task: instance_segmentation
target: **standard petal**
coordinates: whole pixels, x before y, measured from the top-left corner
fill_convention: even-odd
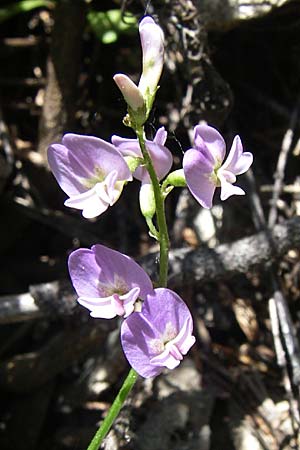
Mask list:
[[[113,170],[118,171],[118,180],[131,180],[132,178],[128,167],[124,159],[118,151],[115,146],[99,138],[92,136],[86,136],[74,134],[66,134],[63,138],[62,143],[69,149],[70,155],[70,160],[75,168],[75,162],[81,161],[80,162],[89,172],[91,176],[95,175],[95,169],[98,169],[105,176]]]
[[[203,153],[193,149],[190,150],[186,151],[183,158],[183,168],[188,188],[192,194],[202,207],[207,208],[211,208],[216,185],[212,180],[213,169]]]
[[[158,178],[160,180],[166,176],[169,172],[172,166],[173,162],[173,158],[171,152],[164,146],[151,141],[147,140],[146,145],[152,160],[155,171]]]
[[[179,295],[172,291],[166,288],[156,288],[153,294],[148,295],[143,305],[142,312],[145,317],[150,321],[161,336],[165,336],[168,341],[175,338],[188,319],[191,315],[189,309]],[[165,335],[167,331],[168,336]]]
[[[121,287],[127,287],[127,291],[133,288],[138,287],[140,290],[140,299],[145,299],[146,295],[153,292],[152,282],[147,274],[133,259],[119,252],[96,243],[91,250],[94,252],[97,265],[102,268],[102,275],[105,279],[110,281],[111,285],[114,285],[119,282]]]
[[[114,134],[111,138],[112,143],[123,156],[130,156],[142,158],[142,155],[137,139],[122,138]]]
[[[206,125],[197,125],[194,130],[194,140],[196,149],[202,150],[206,147],[209,151],[209,153],[213,158],[216,163],[221,164],[225,157],[226,149],[226,145],[224,140],[220,133],[214,128],[210,126]]]
[[[100,296],[98,285],[99,279],[102,271],[101,267],[97,264],[94,252],[89,249],[81,248],[74,251],[69,255],[68,262],[68,267],[73,286],[76,291],[78,296],[86,299],[89,298],[94,298],[98,299]]]
[[[143,377],[148,378],[156,376],[163,371],[163,367],[155,366],[149,361],[156,355],[152,344],[159,336],[153,327],[141,313],[133,313],[122,323],[121,330],[121,343],[126,357],[131,366]]]
[[[169,171],[173,163],[173,158],[171,152],[163,145],[156,141],[164,142],[166,138],[166,132],[162,126],[158,131],[153,141],[147,139],[145,143],[153,163],[154,169],[160,181]],[[111,139],[113,143],[123,156],[143,157],[137,139],[127,139],[114,135]],[[135,171],[133,175],[134,177],[143,183],[150,183],[150,178],[145,166],[141,165]]]
[[[81,173],[75,173],[72,169],[68,149],[64,145],[58,144],[52,144],[48,149],[48,161],[50,168],[58,183],[64,192],[69,196],[76,195],[80,194],[86,190],[82,183],[82,178],[88,174],[83,168]]]

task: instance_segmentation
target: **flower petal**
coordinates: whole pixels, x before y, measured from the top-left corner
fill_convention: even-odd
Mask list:
[[[186,151],[183,158],[183,168],[188,188],[192,194],[202,207],[207,208],[211,208],[216,185],[212,180],[213,168],[210,162],[206,157],[206,155],[199,151],[191,148],[190,150]]]
[[[194,130],[194,140],[196,149],[201,151],[206,147],[209,151],[209,153],[213,158],[215,162],[221,164],[224,159],[226,150],[226,145],[224,140],[220,133],[214,128],[210,126],[206,125],[197,125]]]
[[[143,65],[142,74],[138,86],[139,89],[142,93],[144,97],[148,88],[151,96],[155,92],[162,72],[164,60],[164,37],[162,29],[157,25],[151,17],[147,16],[140,22],[139,30],[142,48],[143,60]]]
[[[162,126],[157,132],[154,141],[146,139],[145,143],[153,163],[154,169],[160,181],[169,171],[173,163],[173,158],[171,153],[168,148],[157,142],[165,142],[166,136],[166,130]],[[137,139],[127,139],[115,135],[111,138],[113,143],[123,156],[143,157]],[[150,183],[150,178],[145,166],[141,165],[136,169],[133,175],[134,177],[144,183]]]
[[[155,136],[153,140],[156,144],[164,146],[163,145],[165,144],[167,137],[167,132],[164,127],[160,127],[157,131]]]
[[[227,180],[222,173],[218,173],[218,177],[221,183],[221,200],[223,201],[229,198],[230,196],[235,195],[245,195],[245,194],[244,190],[239,187],[234,185],[227,181]]]
[[[151,342],[155,341],[159,336],[151,324],[143,314],[135,312],[128,317],[122,324],[121,329],[121,341],[124,353],[131,366],[144,378],[148,378],[156,376],[163,371],[163,367],[155,366],[150,362],[151,358],[155,356],[154,350],[151,346]]]
[[[165,177],[170,170],[172,166],[173,162],[173,158],[171,152],[164,146],[156,143],[152,141],[146,140],[146,146],[150,155],[156,174],[159,180]],[[149,182],[148,173],[147,174],[147,180],[144,174],[141,176],[139,171],[143,167],[138,167],[134,175],[138,179],[143,182]]]
[[[86,170],[82,169],[82,173],[79,172],[79,169],[76,173],[72,170],[70,170],[71,166],[68,149],[64,145],[58,144],[52,144],[48,149],[48,161],[50,168],[58,183],[64,192],[69,196],[77,195],[82,193],[86,190],[82,184],[82,178],[87,175]]]
[[[95,256],[95,263],[102,269],[101,274],[106,282],[108,279],[112,285],[118,280],[122,286],[122,281],[124,281],[129,290],[137,286],[140,290],[139,298],[144,299],[148,293],[152,293],[153,291],[152,283],[146,272],[131,258],[119,252],[99,244],[95,244],[91,249]]]
[[[131,180],[132,178],[127,165],[125,161],[115,147],[115,146],[99,138],[92,136],[86,136],[74,134],[66,134],[63,138],[62,142],[69,150],[71,164],[73,159],[81,162],[82,165],[87,168],[91,174],[95,174],[95,167],[100,168],[103,172],[106,175],[113,170],[117,171],[119,180]]]
[[[126,294],[119,298],[123,301],[123,305],[125,313],[124,318],[128,317],[130,314],[134,312],[134,307],[135,303],[140,296],[140,289],[139,287],[135,287],[132,289]]]
[[[99,292],[98,283],[102,272],[102,268],[96,263],[95,259],[95,255],[93,251],[85,248],[81,248],[74,251],[69,255],[68,262],[68,267],[70,276],[74,287],[79,297],[90,298],[99,298]]]
[[[174,327],[174,331],[177,335],[185,323],[188,317],[191,317],[190,311],[185,303],[178,294],[171,290],[166,288],[156,288],[153,294],[149,294],[143,305],[142,312],[153,324],[155,328],[161,335],[165,333],[166,324],[170,323]]]
[[[94,218],[98,216],[108,209],[109,204],[101,199],[94,188],[93,188],[85,192],[76,196],[72,196],[64,202],[65,206],[71,207],[77,209],[82,210],[83,217],[88,218]]]
[[[152,365],[160,367],[165,367],[171,370],[175,368],[179,365],[181,360],[183,359],[182,354],[180,359],[175,357],[166,349],[164,352],[152,358],[151,359],[150,361]]]
[[[196,337],[192,336],[193,328],[192,318],[191,317],[187,317],[186,321],[183,325],[178,335],[172,340],[172,344],[177,346],[180,351],[182,355],[186,355],[189,350],[195,342],[195,338]]]
[[[138,140],[136,139],[123,138],[116,135],[113,135],[111,138],[112,143],[123,156],[130,156],[142,158],[142,154],[139,145]]]
[[[111,319],[117,316],[116,310],[112,303],[112,297],[102,298],[98,298],[92,299],[83,297],[79,297],[77,301],[81,305],[89,310],[91,317],[96,318]]]
[[[248,152],[243,152],[243,148],[242,143],[238,135],[234,138],[231,149],[226,159],[226,160],[222,166],[223,169],[230,171],[237,175],[244,173],[248,170],[251,165],[253,161],[253,157],[252,153]]]
[[[116,74],[113,78],[115,82],[119,88],[126,102],[134,111],[138,109],[143,107],[144,103],[143,97],[140,91],[133,81],[127,76],[123,74]]]

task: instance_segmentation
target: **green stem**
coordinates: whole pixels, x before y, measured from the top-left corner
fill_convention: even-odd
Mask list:
[[[159,182],[150,156],[146,147],[145,140],[144,131],[142,127],[136,129],[136,132],[141,150],[143,155],[144,161],[150,177],[153,187],[156,206],[156,215],[159,234],[160,252],[159,282],[159,286],[163,287],[167,287],[168,267],[169,239],[167,226],[165,213],[164,198],[162,194]]]
[[[153,186],[156,209],[156,214],[158,229],[158,235],[157,235],[160,245],[160,257],[159,280],[159,286],[163,287],[167,287],[168,265],[169,241],[168,232],[165,214],[164,200],[164,196],[161,190],[158,178],[154,169],[152,161],[145,144],[144,131],[142,127],[136,130],[136,132],[145,163]],[[137,379],[138,375],[134,369],[131,369],[128,374],[122,386],[99,429],[94,436],[87,450],[98,450],[103,440],[109,431],[113,423],[117,417],[126,399]],[[153,234],[157,234],[155,227],[152,222],[153,228]]]
[[[135,370],[131,369],[128,374],[109,411],[107,415],[99,428],[93,438],[87,450],[98,450],[103,440],[109,431],[114,421],[117,417],[129,393],[134,385],[136,381],[138,376]]]
[[[148,225],[150,235],[155,239],[158,241],[159,241],[159,233],[156,229],[151,218],[145,217],[147,225]]]

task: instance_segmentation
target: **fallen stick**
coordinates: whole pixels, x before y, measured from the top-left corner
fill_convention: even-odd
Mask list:
[[[175,289],[187,285],[203,284],[205,282],[229,278],[236,274],[244,274],[252,270],[265,268],[283,256],[288,250],[300,248],[300,217],[296,217],[274,227],[271,231],[262,231],[253,235],[236,241],[230,244],[219,245],[214,249],[200,247],[196,249],[184,248],[171,250],[170,255],[169,287]],[[73,313],[76,306],[76,295],[69,281],[65,280],[30,286],[29,292],[16,295],[9,295],[0,297],[0,324],[20,322],[37,318],[43,316],[55,317]],[[153,279],[156,279],[157,267],[157,253],[151,253],[140,259],[139,262]]]

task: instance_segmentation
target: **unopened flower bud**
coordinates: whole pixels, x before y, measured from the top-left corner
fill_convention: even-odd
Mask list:
[[[174,171],[169,174],[166,180],[167,184],[168,184],[175,187],[184,187],[187,185],[183,169],[179,169]]]
[[[133,81],[129,77],[124,74],[116,74],[113,78],[115,82],[119,88],[126,102],[134,112],[139,109],[144,107],[144,100],[142,95],[139,89]]]
[[[147,16],[140,22],[139,30],[142,48],[143,58],[143,65],[142,74],[138,86],[146,101],[146,105],[153,103],[153,98],[155,95],[160,77],[162,72],[164,60],[164,35],[162,30],[154,21],[151,17]],[[149,95],[150,99],[146,99]]]
[[[140,208],[142,213],[144,217],[152,219],[154,215],[156,210],[156,206],[153,188],[152,184],[151,184],[146,183],[141,185],[140,193],[139,194]]]

